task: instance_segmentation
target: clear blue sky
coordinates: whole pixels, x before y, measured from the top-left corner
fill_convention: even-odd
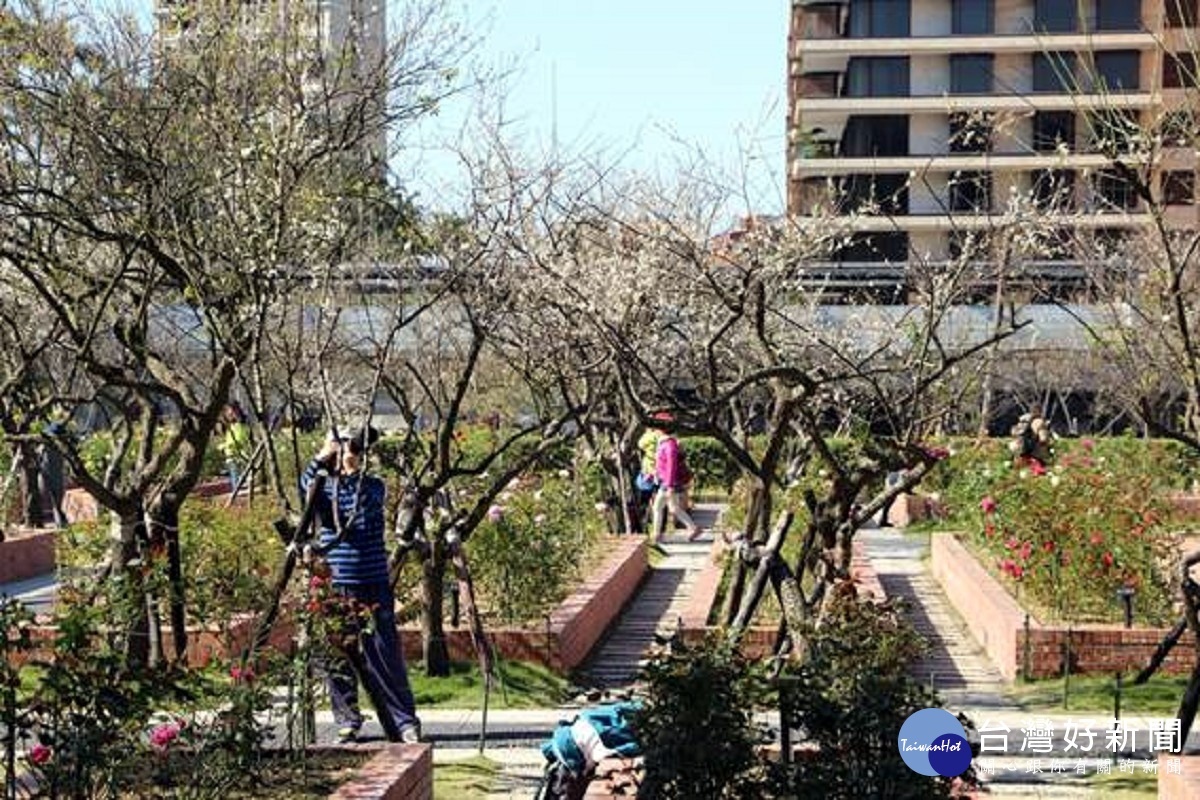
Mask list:
[[[706,0],[468,0],[463,15],[474,33],[482,37],[479,56],[487,63],[515,65],[504,111],[531,146],[548,148],[553,138],[569,153],[599,152],[629,168],[672,172],[674,161],[690,148],[703,150],[707,157],[733,172],[748,159],[755,212],[769,213],[782,211],[786,101],[786,49],[789,0],[755,0],[743,3]],[[451,106],[443,116],[442,124],[453,125],[463,112]],[[434,173],[448,183],[444,169],[435,167]]]

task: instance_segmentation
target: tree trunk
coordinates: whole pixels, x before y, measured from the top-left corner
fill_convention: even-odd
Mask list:
[[[23,506],[22,511],[22,524],[27,527],[41,527],[44,523],[42,500],[39,484],[39,462],[37,450],[33,445],[23,442],[18,445],[18,455],[21,464],[20,475],[20,486]]]
[[[429,557],[425,560],[422,584],[423,603],[422,626],[423,653],[427,675],[434,677],[447,677],[450,673],[450,662],[443,622],[444,584],[446,569],[444,546],[440,534],[431,547]]]
[[[186,659],[188,637],[186,629],[186,601],[179,533],[179,510],[181,499],[169,491],[152,507],[150,516],[151,540],[164,546],[167,559],[169,616],[172,632],[172,660],[179,662]]]
[[[766,541],[768,528],[764,521],[769,521],[770,509],[770,485],[757,476],[752,486],[743,533],[745,540],[752,543],[761,543]],[[732,625],[742,604],[748,570],[744,562],[738,558],[733,567],[734,572],[731,578],[728,591],[724,599],[721,618],[725,625]]]
[[[138,561],[145,535],[145,522],[142,510],[138,508],[120,515],[112,512],[110,530],[111,544],[112,578],[124,583],[125,596],[122,604],[129,612],[127,622],[126,638],[123,649],[126,668],[134,672],[146,668],[150,662],[150,624],[145,602],[142,574]]]

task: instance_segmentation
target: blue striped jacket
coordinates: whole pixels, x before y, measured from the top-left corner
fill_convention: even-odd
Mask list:
[[[385,484],[379,477],[368,475],[330,476],[325,483],[323,494],[317,498],[317,520],[321,527],[317,538],[322,546],[328,546],[337,536],[334,526],[333,508],[335,500],[342,528],[346,531],[345,541],[331,548],[325,555],[331,568],[333,583],[341,585],[361,585],[388,581],[388,559],[385,541]],[[305,492],[319,469],[319,465],[314,461],[308,465],[300,479]],[[358,490],[360,479],[362,483],[361,495]]]

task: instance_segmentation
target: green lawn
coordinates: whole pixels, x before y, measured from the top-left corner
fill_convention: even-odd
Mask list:
[[[484,756],[475,756],[466,760],[434,766],[434,777],[433,796],[438,800],[481,800],[486,798],[500,771],[500,765]]]
[[[1119,772],[1115,767],[1111,774],[1103,775],[1095,774],[1089,775],[1087,786],[1100,796],[1110,800],[1140,800],[1157,797],[1157,775],[1144,773],[1140,762],[1136,764],[1133,774]]]
[[[532,708],[557,707],[569,698],[567,680],[540,666],[518,661],[500,661],[497,665],[498,682],[493,685],[489,708]],[[445,678],[431,678],[426,676],[420,663],[411,666],[410,679],[418,708],[481,708],[483,704],[483,683],[477,663],[459,663],[452,665],[452,674]]]
[[[1068,703],[1064,709],[1064,681],[1060,678],[1015,683],[1010,689],[1012,697],[1024,710],[1050,713],[1067,711],[1072,712],[1112,712],[1114,708],[1115,680],[1114,675],[1092,675],[1088,676],[1070,676]],[[1127,674],[1123,684],[1121,705],[1122,713],[1173,716],[1178,709],[1179,702],[1187,683],[1187,677],[1157,675],[1141,687],[1132,685],[1133,674]]]

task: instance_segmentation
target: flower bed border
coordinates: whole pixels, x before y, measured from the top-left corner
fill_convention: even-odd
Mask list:
[[[354,776],[329,796],[330,800],[431,800],[433,796],[433,775],[432,746],[428,744],[398,744],[378,743],[367,745],[356,745],[348,747],[327,746],[312,748],[317,752],[344,751],[374,751],[375,755],[359,768]]]
[[[1072,674],[1142,669],[1166,633],[1167,629],[1138,627],[1126,629],[1118,625],[1084,624],[1067,626],[1044,624],[1023,609],[1011,595],[958,539],[960,534],[934,532],[930,546],[932,574],[972,634],[1007,681],[1013,681],[1020,676],[1028,648],[1028,678],[1057,677],[1063,675],[1063,661],[1069,641]],[[1194,665],[1192,637],[1189,631],[1167,658],[1160,671],[1174,674],[1190,672]],[[1029,630],[1027,646],[1025,631],[1027,615]]]
[[[1192,800],[1200,795],[1200,755],[1182,755],[1167,753],[1159,753],[1157,761],[1158,788],[1157,793],[1158,800]],[[1166,761],[1170,758],[1181,758],[1181,774],[1169,773]]]
[[[13,530],[11,535],[0,543],[0,583],[15,582],[54,572],[56,564],[56,528],[18,528]]]
[[[714,541],[706,563],[695,580],[691,594],[681,616],[680,634],[685,642],[695,644],[721,628],[707,623],[715,604],[725,566],[723,555],[726,546],[722,537],[717,536]],[[862,542],[856,538],[853,543],[850,570],[852,579],[858,584],[859,593],[877,602],[886,601],[886,594]],[[752,625],[743,632],[740,648],[744,656],[751,659],[769,656],[773,651],[778,630],[774,625]]]
[[[611,551],[610,557],[551,613],[543,629],[487,626],[486,632],[499,656],[504,659],[531,662],[565,673],[580,665],[635,594],[649,568],[644,541],[639,535],[604,538],[601,546]],[[467,628],[446,630],[446,644],[452,661],[475,661],[476,653]],[[422,658],[421,630],[414,626],[404,626],[401,639],[406,659],[412,661]]]

